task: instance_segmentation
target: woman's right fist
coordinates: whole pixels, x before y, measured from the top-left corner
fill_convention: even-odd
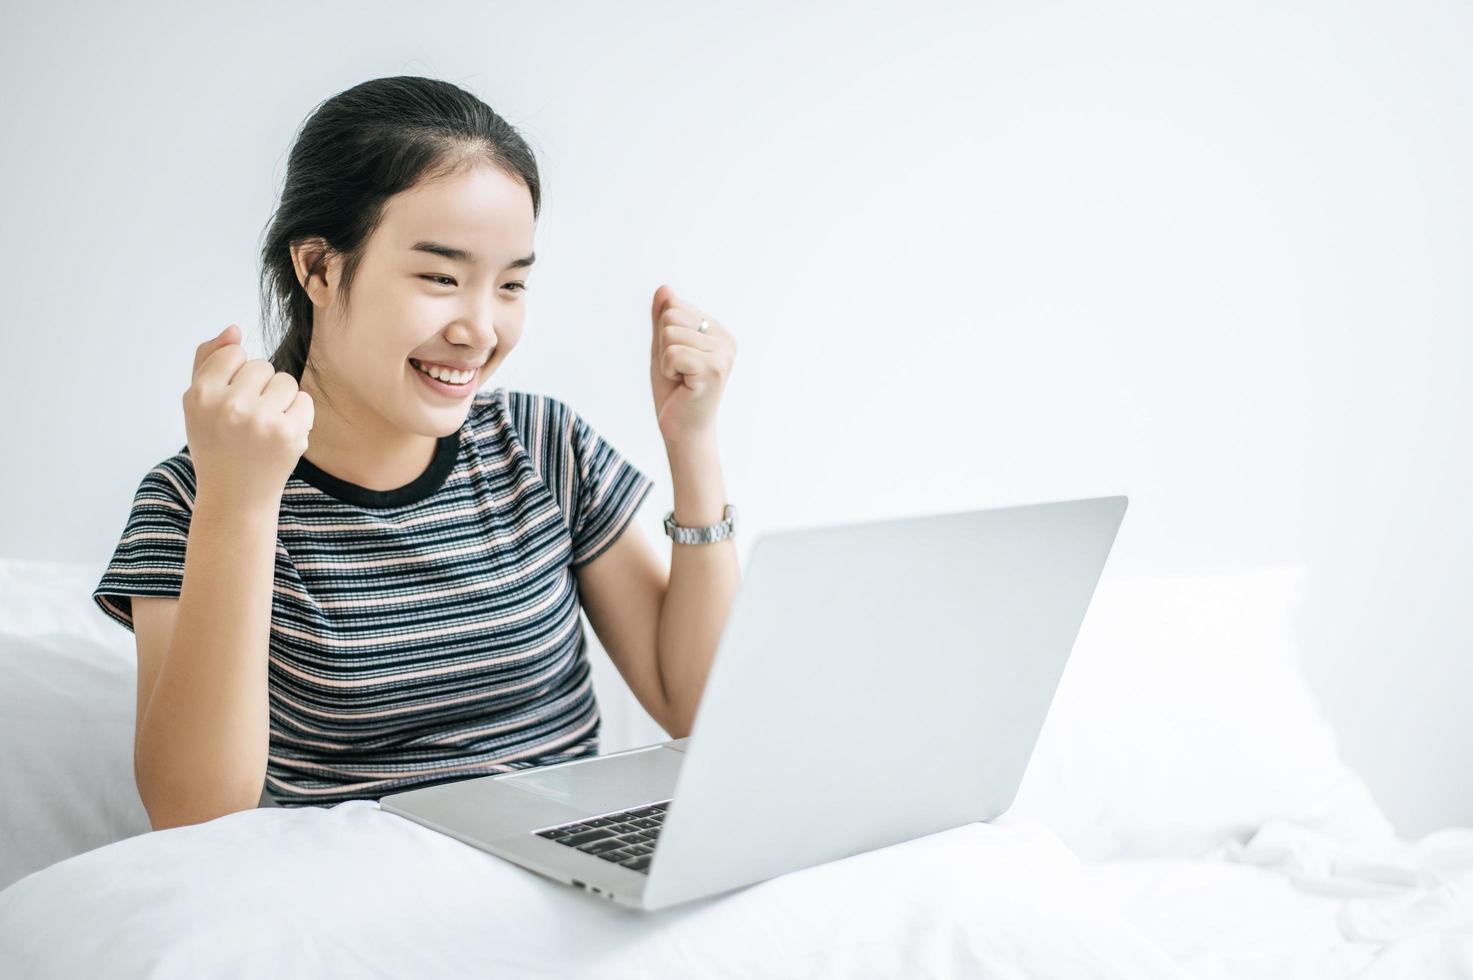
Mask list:
[[[183,396],[187,441],[199,488],[210,486],[211,492],[266,502],[279,501],[285,485],[306,449],[314,418],[314,402],[290,374],[276,371],[269,360],[246,360],[238,326],[232,324],[196,349],[191,383]]]

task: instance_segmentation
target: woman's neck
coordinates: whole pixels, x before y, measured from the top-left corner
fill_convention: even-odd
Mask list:
[[[304,458],[321,470],[339,479],[373,491],[394,490],[411,483],[431,466],[439,441],[437,437],[407,431],[395,425],[369,406],[360,404],[341,391],[334,391],[335,408],[324,398],[309,369],[298,386],[314,398],[314,420]]]

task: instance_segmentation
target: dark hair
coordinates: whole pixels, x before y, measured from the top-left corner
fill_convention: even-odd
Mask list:
[[[268,225],[262,246],[261,302],[268,349],[272,343],[272,323],[281,324],[270,363],[300,381],[307,361],[312,333],[312,303],[297,277],[289,246],[305,239],[322,238],[328,250],[344,257],[338,293],[346,308],[356,270],[389,198],[425,180],[449,175],[477,164],[489,163],[525,183],[531,195],[535,219],[540,213],[540,178],[533,153],[516,129],[474,95],[449,82],[416,76],[395,76],[365,81],[320,103],[300,127],[291,150],[280,201]],[[314,271],[326,256],[325,252],[313,256]]]

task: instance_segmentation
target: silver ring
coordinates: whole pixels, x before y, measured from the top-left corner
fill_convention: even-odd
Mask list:
[[[709,329],[709,322],[706,318],[702,318],[697,328],[698,332],[703,333],[707,333]]]

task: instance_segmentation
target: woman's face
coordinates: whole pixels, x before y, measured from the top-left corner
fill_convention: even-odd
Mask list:
[[[337,302],[315,320],[308,366],[322,364],[323,376],[312,380],[325,389],[341,413],[374,412],[399,430],[437,437],[456,431],[466,418],[474,393],[506,358],[521,337],[530,263],[517,264],[533,256],[534,217],[528,188],[495,167],[481,166],[400,192],[387,202],[382,221],[370,239],[352,285],[351,309],[345,322]],[[425,376],[412,362],[468,368],[473,374],[467,383],[447,385]],[[463,256],[436,254],[441,248],[467,253]],[[338,276],[330,275],[331,295],[336,295]]]

